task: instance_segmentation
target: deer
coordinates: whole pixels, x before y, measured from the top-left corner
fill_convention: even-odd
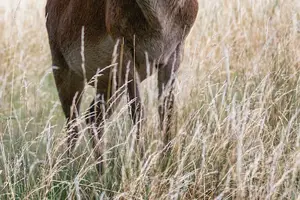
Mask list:
[[[129,106],[129,112],[132,122],[136,125],[144,114],[138,82],[144,81],[149,75],[149,62],[151,67],[150,71],[157,73],[158,98],[160,102],[158,108],[160,123],[160,129],[164,136],[163,141],[166,146],[170,139],[170,128],[173,112],[175,75],[181,63],[185,40],[195,22],[198,11],[198,0],[47,0],[45,11],[47,31],[52,60],[53,74],[60,101],[67,123],[67,141],[69,149],[73,149],[78,138],[78,125],[74,122],[78,115],[84,89],[86,82],[96,88],[96,96],[89,109],[89,114],[86,118],[87,124],[91,126],[91,133],[94,141],[93,145],[96,150],[96,158],[101,162],[103,151],[101,143],[102,132],[101,123],[112,115],[114,109],[109,109],[109,100],[122,85],[126,85],[126,93]],[[116,82],[112,80],[112,70],[108,66],[115,64],[114,71],[117,75]],[[120,58],[113,63],[112,54],[117,50]],[[103,166],[99,165],[98,170],[103,174]],[[116,89],[112,89],[113,82]],[[109,110],[105,114],[103,110]]]

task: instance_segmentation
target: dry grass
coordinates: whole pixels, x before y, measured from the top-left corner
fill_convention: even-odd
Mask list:
[[[175,123],[172,142],[173,148],[169,157],[162,163],[160,159],[161,136],[157,129],[156,96],[154,78],[146,82],[151,89],[144,91],[143,97],[147,108],[147,122],[141,135],[147,152],[142,159],[133,147],[134,130],[127,116],[127,106],[123,103],[118,111],[105,126],[106,157],[106,174],[99,179],[96,172],[92,149],[89,146],[89,137],[85,125],[81,126],[81,138],[74,158],[68,158],[65,153],[64,119],[59,103],[50,68],[50,56],[44,22],[43,1],[21,0],[19,4],[15,1],[0,3],[0,199],[188,199],[300,199],[300,45],[300,2],[296,0],[199,0],[200,8],[197,22],[186,44],[185,59],[178,75],[176,97],[177,118]],[[86,99],[91,99],[93,91],[86,94]],[[90,102],[85,99],[85,107]]]

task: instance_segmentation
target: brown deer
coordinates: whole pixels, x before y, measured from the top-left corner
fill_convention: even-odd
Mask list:
[[[68,122],[68,145],[71,150],[78,136],[76,123],[72,123],[78,114],[83,90],[86,81],[95,86],[97,95],[90,108],[90,114],[86,121],[91,125],[94,139],[97,144],[102,136],[101,124],[104,118],[111,116],[111,109],[106,112],[105,117],[103,110],[108,110],[108,101],[113,94],[112,79],[112,69],[106,67],[117,63],[112,63],[112,56],[116,46],[121,58],[114,71],[117,75],[116,90],[126,84],[130,111],[133,122],[137,123],[142,112],[139,90],[137,80],[144,81],[147,77],[147,66],[157,69],[158,77],[158,96],[161,101],[159,107],[160,127],[164,134],[164,141],[166,145],[169,141],[170,124],[174,100],[173,90],[174,80],[174,75],[180,64],[184,41],[194,23],[198,10],[198,0],[48,0],[46,7],[46,22],[52,58],[53,70],[56,85],[63,110]],[[97,156],[100,160],[102,151],[98,146]],[[117,47],[117,41],[121,41]]]

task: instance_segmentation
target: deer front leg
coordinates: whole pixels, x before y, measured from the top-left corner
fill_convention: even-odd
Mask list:
[[[171,133],[170,132],[172,116],[173,112],[174,98],[173,90],[174,84],[174,79],[168,76],[169,75],[165,72],[168,71],[165,69],[161,69],[163,70],[159,70],[158,78],[159,96],[159,108],[158,108],[160,120],[160,128],[162,132],[163,136],[163,141],[165,146],[169,144],[170,138]]]
[[[76,145],[76,143],[78,136],[78,127],[77,123],[76,118],[79,112],[82,94],[84,86],[84,80],[69,68],[62,56],[59,52],[52,49],[53,69],[53,73],[58,93],[62,108],[65,116],[67,120],[67,132],[68,136],[67,140],[68,144],[68,150],[69,156]]]
[[[138,85],[136,80],[132,80],[128,83],[127,88],[128,86],[128,95],[129,111],[133,124],[137,126],[137,140],[139,140],[141,128],[141,121],[143,117],[143,108],[141,103],[141,99]]]
[[[158,112],[159,110],[160,124],[160,128],[162,132],[164,145],[166,146],[169,144],[171,137],[171,123],[173,114],[174,100],[174,92],[173,94],[175,79],[175,72],[176,72],[178,68],[180,63],[179,52],[178,53],[179,49],[178,47],[178,51],[176,51],[170,59],[167,65],[160,65],[158,69],[158,97],[160,102],[159,105]]]

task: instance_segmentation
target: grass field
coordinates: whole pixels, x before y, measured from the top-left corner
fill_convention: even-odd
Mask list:
[[[155,78],[150,78],[143,85],[143,101],[147,108],[146,113],[147,122],[144,126],[141,135],[141,140],[146,150],[144,157],[134,150],[134,139],[135,130],[128,117],[126,104],[122,103],[115,114],[105,125],[104,140],[106,144],[105,158],[106,172],[101,178],[97,174],[88,132],[83,122],[80,128],[81,137],[74,156],[70,159],[66,154],[65,132],[64,128],[65,120],[62,112],[51,72],[50,54],[45,27],[44,12],[45,1],[23,0],[0,0],[0,199],[177,199],[300,199],[300,0],[199,0],[199,12],[197,21],[186,43],[185,57],[176,81],[176,119],[173,124],[172,142],[173,148],[165,163],[160,161],[162,137],[158,129],[158,120]],[[82,113],[93,97],[93,90],[87,86]]]

